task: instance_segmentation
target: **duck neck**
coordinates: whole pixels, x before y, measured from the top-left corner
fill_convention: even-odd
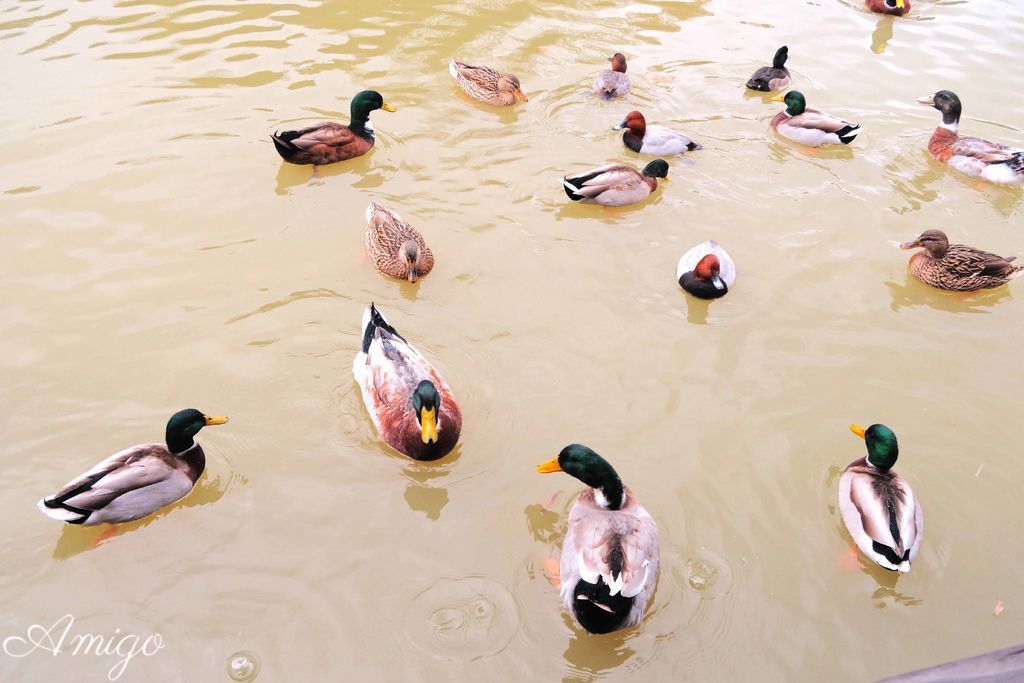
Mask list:
[[[349,128],[358,135],[365,138],[374,138],[374,132],[373,127],[369,120],[369,112],[364,108],[353,103],[350,112],[351,117],[350,119]]]
[[[166,442],[169,452],[175,455],[180,455],[197,445],[192,436],[181,432],[171,432],[169,429],[166,435]]]

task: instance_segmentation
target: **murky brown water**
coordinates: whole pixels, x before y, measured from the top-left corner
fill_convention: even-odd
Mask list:
[[[1,636],[75,616],[73,632],[162,634],[164,650],[132,660],[121,680],[228,681],[228,659],[242,649],[259,659],[261,681],[567,679],[861,681],[1020,641],[1024,626],[1018,437],[1022,300],[1011,287],[972,297],[936,293],[909,279],[898,242],[934,226],[978,247],[1024,256],[1021,191],[982,187],[929,159],[924,146],[939,117],[912,99],[949,87],[965,101],[964,131],[1022,146],[1024,12],[1014,0],[916,2],[908,19],[879,18],[843,1],[610,2],[332,3],[10,2],[0,8],[2,277],[0,340],[5,539],[0,554]],[[571,627],[540,563],[557,552],[576,480],[535,475],[533,467],[575,440],[606,454],[660,524],[663,568],[651,613],[640,629],[594,638]],[[33,509],[38,497],[122,446],[161,438],[168,414],[187,405],[232,417],[229,426],[203,431],[208,473],[185,501],[93,547],[101,530],[61,527]],[[379,444],[350,373],[361,311],[371,299],[443,370],[466,416],[461,446],[441,463],[417,466]],[[912,574],[899,578],[842,559],[850,546],[834,505],[838,473],[864,446],[845,429],[850,421],[888,423],[901,438],[901,465],[927,512],[926,538]],[[677,124],[705,147],[672,167],[672,182],[641,208],[610,211],[568,204],[558,181],[563,173],[632,157],[611,130],[629,106],[594,102],[588,85],[614,49],[629,55],[635,103],[652,122]],[[319,171],[280,164],[267,136],[274,130],[347,114],[349,96],[368,86],[380,90],[399,112],[374,114],[379,146],[365,158]],[[742,82],[786,42],[795,83],[811,104],[865,125],[852,148],[810,153],[772,135],[767,123],[779,107],[743,91]],[[363,210],[370,199],[392,207],[422,230],[438,261],[418,287],[386,281],[362,258]],[[740,269],[735,291],[711,306],[686,298],[672,277],[680,253],[710,237],[727,247]],[[446,71],[451,55],[518,73],[531,102],[503,112],[461,97]],[[18,660],[0,653],[0,679],[103,681],[116,658],[39,653]]]

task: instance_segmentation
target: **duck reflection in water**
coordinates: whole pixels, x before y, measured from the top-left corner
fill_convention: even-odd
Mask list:
[[[246,481],[234,472],[224,482],[219,476],[210,476],[207,471],[200,479],[189,494],[182,499],[163,508],[159,512],[135,521],[116,524],[105,524],[88,527],[65,525],[52,554],[53,560],[65,560],[84,552],[89,551],[114,538],[131,533],[159,520],[177,509],[211,504],[220,500],[235,480]]]
[[[448,505],[449,497],[447,488],[430,483],[434,480],[448,476],[448,468],[461,458],[461,444],[459,444],[444,458],[444,464],[412,462],[403,470],[403,475],[407,481],[407,486],[403,496],[410,510],[423,513],[431,520],[439,520],[442,510]]]

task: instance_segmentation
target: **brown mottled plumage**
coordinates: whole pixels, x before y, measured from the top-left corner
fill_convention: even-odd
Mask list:
[[[368,223],[365,235],[365,244],[369,257],[380,272],[395,279],[406,279],[413,284],[420,277],[427,275],[434,266],[433,254],[418,231],[396,213],[372,201],[365,212]]]
[[[469,65],[452,60],[449,65],[449,70],[460,88],[473,98],[497,106],[511,106],[518,100],[526,103],[528,99],[522,92],[520,82],[516,76],[509,74],[503,74],[490,67]]]
[[[939,230],[926,230],[914,241],[901,244],[902,249],[922,248],[926,251],[914,254],[909,261],[910,272],[921,282],[937,288],[954,291],[971,291],[999,287],[1024,272],[1024,267],[1011,264],[1016,257],[1003,257],[963,245],[956,244],[950,245],[947,236]]]

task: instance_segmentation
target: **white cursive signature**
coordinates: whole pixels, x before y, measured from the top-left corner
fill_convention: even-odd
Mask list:
[[[150,635],[143,639],[133,634],[121,634],[119,628],[109,637],[85,633],[73,635],[67,648],[65,645],[75,620],[73,614],[66,614],[48,628],[42,625],[34,624],[27,629],[26,637],[10,636],[3,640],[3,650],[9,656],[16,658],[25,657],[38,650],[49,652],[55,657],[65,651],[72,657],[80,654],[98,656],[119,657],[108,672],[108,679],[113,682],[119,679],[132,659],[140,654],[147,657],[155,655],[164,645],[162,636],[158,633]]]

